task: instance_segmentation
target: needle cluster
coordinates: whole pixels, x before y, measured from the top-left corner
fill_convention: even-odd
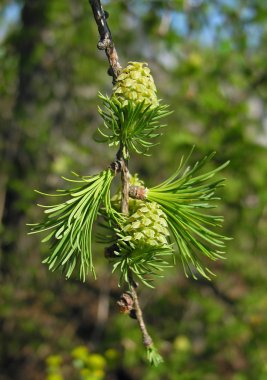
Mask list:
[[[93,225],[97,218],[105,229],[105,233],[99,235],[101,243],[110,244],[106,249],[106,256],[110,258],[114,271],[119,273],[119,286],[126,282],[135,299],[136,314],[144,336],[149,340],[146,345],[149,362],[156,365],[162,360],[146,331],[133,284],[135,278],[147,286],[153,287],[152,282],[154,276],[162,277],[164,270],[175,263],[176,256],[181,260],[186,275],[191,274],[196,280],[199,274],[208,279],[212,273],[202,258],[216,260],[224,257],[225,242],[227,238],[219,233],[217,229],[222,226],[223,218],[213,210],[218,199],[216,192],[223,184],[224,179],[216,178],[217,174],[227,166],[228,162],[212,170],[202,171],[203,167],[211,160],[214,154],[208,156],[191,165],[182,159],[178,168],[173,175],[163,182],[149,189],[145,188],[136,175],[132,177],[134,190],[128,195],[135,196],[136,200],[127,201],[128,214],[122,213],[118,206],[128,193],[128,181],[121,194],[111,195],[111,184],[115,175],[126,167],[130,152],[146,155],[149,148],[156,144],[154,139],[161,134],[159,120],[170,113],[167,105],[161,105],[156,96],[156,90],[153,79],[148,68],[141,63],[133,62],[122,73],[111,97],[100,95],[103,106],[98,110],[105,126],[99,130],[102,142],[119,147],[115,164],[93,176],[76,176],[70,182],[75,184],[73,188],[66,190],[58,190],[54,197],[60,197],[60,201],[57,205],[39,206],[44,208],[44,220],[31,226],[31,233],[46,233],[43,242],[50,242],[50,252],[43,262],[47,264],[50,270],[61,270],[68,279],[73,273],[78,273],[80,280],[85,281],[89,272],[95,273],[92,250]]]

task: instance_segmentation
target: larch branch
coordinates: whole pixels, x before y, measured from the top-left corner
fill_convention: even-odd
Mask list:
[[[110,66],[108,72],[113,78],[113,84],[114,84],[121,70],[121,66],[119,62],[118,55],[113,42],[111,32],[108,26],[107,21],[108,13],[104,11],[100,0],[89,0],[99,32],[100,40],[97,46],[99,50],[104,50],[108,58]],[[121,207],[122,213],[127,215],[129,211],[129,191],[130,185],[129,180],[128,159],[128,152],[126,152],[126,148],[121,144],[120,148],[117,154],[117,158],[116,162],[120,164],[122,187],[122,196]],[[129,273],[130,289],[133,299],[136,316],[143,339],[143,343],[146,348],[152,347],[153,343],[152,339],[148,333],[139,302],[137,291],[136,292],[137,285],[131,273]]]

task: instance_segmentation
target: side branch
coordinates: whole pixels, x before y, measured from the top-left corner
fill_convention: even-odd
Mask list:
[[[108,71],[109,75],[113,76],[113,84],[115,83],[118,76],[121,70],[121,66],[119,62],[118,55],[113,42],[111,33],[107,23],[108,13],[104,11],[100,0],[89,0],[98,29],[100,37],[100,41],[98,42],[97,46],[99,50],[105,50],[105,52],[109,61],[110,67]]]

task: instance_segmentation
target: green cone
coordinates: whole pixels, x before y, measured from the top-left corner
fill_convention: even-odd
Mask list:
[[[119,285],[123,282],[130,283],[131,274],[137,277],[137,279],[142,281],[146,286],[153,287],[151,282],[154,276],[159,277],[163,277],[163,272],[166,268],[171,266],[168,260],[169,256],[173,256],[173,250],[172,246],[168,241],[169,232],[168,230],[167,217],[160,207],[156,202],[149,202],[136,200],[136,204],[133,210],[120,227],[116,231],[118,239],[114,247],[114,254],[112,257],[114,260],[113,271],[118,270],[120,273]]]
[[[137,208],[135,212],[128,218],[123,228],[124,237],[121,239],[125,242],[128,241],[136,247],[140,246],[144,247],[145,246],[159,246],[168,245],[167,236],[168,238],[169,234],[167,227],[166,215],[155,202],[150,202],[136,201]]]
[[[123,106],[128,104],[129,101],[132,101],[137,104],[142,102],[146,105],[151,105],[153,108],[158,106],[159,104],[156,92],[157,92],[154,82],[153,78],[150,73],[150,69],[148,68],[146,63],[138,62],[129,62],[127,66],[121,73],[118,77],[115,85],[113,89],[112,97],[116,97],[122,104]]]

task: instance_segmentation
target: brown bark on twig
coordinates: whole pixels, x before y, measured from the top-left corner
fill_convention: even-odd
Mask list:
[[[127,214],[128,214],[129,208],[129,174],[127,162],[122,156],[120,159],[121,160],[122,168],[121,174],[122,186],[122,202],[121,207],[122,213]]]
[[[139,327],[141,331],[143,339],[143,343],[146,348],[147,348],[153,345],[153,342],[147,330],[145,322],[144,322],[142,310],[139,303],[138,295],[136,289],[136,284],[132,277],[132,274],[130,274],[130,285],[131,293],[133,298],[135,311],[135,315],[139,325]]]
[[[95,20],[98,27],[100,38],[99,42],[98,42],[97,46],[99,50],[105,50],[105,52],[109,61],[110,67],[108,71],[109,75],[113,76],[113,84],[115,83],[118,76],[121,70],[121,65],[120,65],[117,52],[113,42],[111,33],[107,23],[108,13],[104,11],[100,0],[89,0],[90,5],[91,5]]]
[[[145,322],[144,322],[142,310],[139,303],[138,295],[136,290],[137,286],[136,282],[134,280],[132,273],[130,272],[129,274],[130,290],[133,298],[135,314],[137,320],[139,325],[140,330],[142,334],[144,346],[147,348],[153,345],[152,339],[148,333]],[[124,150],[122,146],[117,155],[120,160],[122,170],[121,174],[122,184],[122,194],[121,209],[123,214],[128,214],[129,208],[129,178],[128,163],[124,156],[123,152]],[[127,151],[125,156],[128,156]]]

